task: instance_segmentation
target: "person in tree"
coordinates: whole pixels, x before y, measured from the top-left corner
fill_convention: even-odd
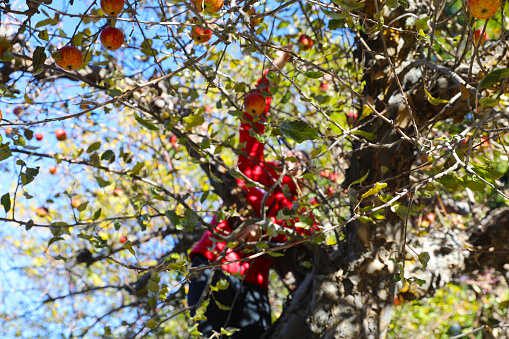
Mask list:
[[[213,331],[221,332],[221,328],[231,327],[240,329],[231,338],[260,338],[272,323],[268,296],[269,270],[273,263],[271,259],[261,256],[249,261],[236,261],[247,256],[242,247],[233,249],[227,248],[226,242],[216,239],[211,231],[206,231],[200,240],[190,252],[193,267],[209,265],[219,259],[223,262],[235,261],[224,265],[219,269],[206,268],[190,281],[188,295],[188,305],[192,306],[198,303],[207,285],[207,281],[211,274],[214,274],[210,285],[213,286],[222,279],[228,282],[228,288],[212,293],[205,315],[207,319],[199,322],[198,330],[206,336],[212,335]],[[256,120],[246,112],[240,127],[240,143],[242,152],[238,159],[238,168],[250,179],[263,185],[268,189],[275,184],[281,174],[282,166],[281,162],[269,162],[264,159],[264,145],[253,134],[263,134],[265,118],[263,115]],[[277,213],[285,207],[291,209],[298,196],[298,190],[296,177],[300,177],[310,158],[303,150],[294,153],[288,152],[287,156],[296,157],[298,161],[286,161],[287,174],[270,194],[264,205],[266,209],[266,217],[276,224],[291,227],[295,221],[276,220]],[[266,192],[259,188],[246,184],[243,180],[237,179],[238,186],[245,190],[247,199],[259,218],[261,215],[262,201]],[[254,224],[249,226],[237,236],[241,243],[247,244],[269,239],[269,235],[264,235],[260,226]],[[215,216],[212,223],[219,234],[228,235],[232,232],[229,220],[217,221]],[[266,71],[258,83],[258,90],[268,92],[269,82]],[[287,238],[281,234],[269,240],[283,243]],[[272,98],[267,95],[265,113],[269,113]],[[301,234],[307,233],[304,229],[297,228],[296,231]],[[196,314],[194,308],[190,315]]]

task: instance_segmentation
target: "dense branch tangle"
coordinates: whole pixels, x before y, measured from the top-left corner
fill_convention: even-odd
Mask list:
[[[289,309],[299,310],[294,330],[323,335],[345,321],[335,309],[350,302],[368,305],[379,296],[361,295],[375,277],[389,292],[379,305],[384,311],[392,307],[393,275],[397,272],[389,257],[404,263],[402,249],[416,237],[410,230],[408,239],[400,237],[403,223],[416,226],[412,214],[422,214],[420,201],[433,189],[449,195],[440,185],[468,188],[468,203],[475,205],[494,196],[507,197],[506,190],[494,172],[491,179],[485,174],[501,163],[489,153],[507,156],[505,110],[479,110],[478,100],[492,93],[475,91],[479,63],[487,71],[496,67],[489,55],[504,56],[503,48],[486,43],[486,49],[471,53],[472,31],[462,9],[453,9],[440,2],[433,7],[410,0],[408,9],[370,1],[361,9],[315,1],[291,1],[257,7],[258,14],[250,18],[246,13],[252,2],[227,3],[220,17],[199,13],[191,3],[131,2],[119,18],[108,23],[93,4],[85,14],[75,9],[76,4],[63,7],[31,0],[43,14],[34,17],[35,9],[2,7],[2,28],[10,21],[8,36],[13,45],[12,60],[2,60],[2,90],[14,97],[1,100],[25,108],[22,116],[5,109],[0,129],[15,128],[9,136],[1,136],[14,156],[0,163],[0,170],[18,183],[10,192],[14,207],[2,221],[27,227],[45,226],[49,233],[36,233],[46,256],[36,269],[67,268],[54,276],[58,291],[43,300],[47,306],[59,301],[68,306],[94,292],[108,308],[88,316],[76,313],[66,318],[76,322],[75,332],[83,336],[101,332],[110,318],[129,319],[116,330],[127,338],[164,330],[177,336],[181,324],[191,325],[181,304],[187,272],[185,256],[199,232],[210,228],[211,216],[225,203],[221,217],[253,214],[237,188],[234,176],[244,177],[235,165],[239,147],[235,137],[244,96],[255,88],[264,68],[276,68],[278,50],[292,56],[292,64],[277,71],[277,85],[274,89],[273,114],[268,118],[266,142],[270,159],[281,159],[285,151],[275,146],[278,141],[293,149],[299,144],[280,129],[282,124],[296,118],[317,129],[317,139],[298,146],[312,151],[314,167],[307,176],[314,184],[299,200],[300,207],[310,208],[308,201],[315,196],[320,204],[312,208],[321,225],[312,236],[274,245],[243,260],[284,251],[315,241],[326,256],[311,263],[314,269],[304,280]],[[49,53],[72,41],[93,57],[87,68],[76,72],[64,72],[53,63]],[[115,54],[100,49],[98,42],[100,28],[112,24],[123,28],[127,43]],[[326,282],[349,288],[352,281],[360,281],[356,293],[343,292],[339,302],[323,302]],[[463,270],[462,264],[454,261],[449,275],[437,276],[429,270],[425,287],[429,294],[444,281]],[[212,30],[214,40],[205,45],[193,44],[191,33],[196,27]],[[41,150],[13,144],[27,131],[46,132],[42,144],[31,139],[27,144]],[[34,49],[43,45],[47,57],[41,73],[33,76]],[[65,125],[70,139],[57,144],[47,131]],[[316,46],[307,52],[296,44],[300,33],[311,35]],[[491,238],[483,233],[470,239],[478,251],[489,248]],[[40,173],[31,184],[26,178],[27,169],[40,166]],[[423,25],[424,38],[414,26],[423,16],[430,16],[429,25]],[[34,216],[35,206],[50,206],[48,217]],[[49,164],[56,165],[62,182],[46,174]],[[378,316],[357,309],[356,319],[374,319]],[[59,14],[58,22],[35,27],[36,23]],[[482,218],[487,204],[478,204],[473,220]],[[373,258],[383,258],[380,273],[373,273]],[[49,178],[49,187],[36,189],[42,174]],[[419,273],[423,266],[406,264],[406,273]],[[422,297],[422,290],[404,292],[407,299]],[[422,243],[436,247],[438,242],[411,243],[418,255]],[[461,252],[471,271],[477,268],[473,260]],[[292,312],[283,315],[281,324],[292,324]],[[77,197],[82,204],[71,209],[68,202]],[[492,141],[488,147],[477,137],[480,133]],[[128,235],[127,247],[119,242],[119,235]],[[80,25],[69,30],[60,20]],[[441,240],[441,224],[432,235]],[[284,325],[276,325],[274,333],[284,333]],[[333,84],[327,89],[318,88],[323,81]],[[252,26],[255,19],[263,19],[262,26]],[[451,100],[436,105],[432,98]],[[488,89],[503,93],[504,85]],[[36,104],[25,103],[24,87],[30,100]],[[323,242],[336,231],[335,241]],[[456,117],[464,118],[464,123],[451,123]],[[467,135],[471,137],[467,149],[463,142]],[[460,227],[447,225],[456,235]],[[21,32],[22,23],[32,25]],[[316,301],[304,299],[316,294]],[[450,195],[461,195],[459,188]],[[73,89],[61,90],[62,84]]]

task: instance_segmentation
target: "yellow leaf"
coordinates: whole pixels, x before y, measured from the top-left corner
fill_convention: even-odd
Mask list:
[[[428,98],[428,101],[433,105],[437,105],[445,103],[446,103],[450,102],[447,100],[436,98],[434,98],[425,88],[425,92]]]

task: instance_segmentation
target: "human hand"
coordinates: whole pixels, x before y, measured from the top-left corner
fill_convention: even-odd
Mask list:
[[[262,231],[260,227],[260,226],[253,224],[247,227],[238,237],[238,239],[247,243],[250,243],[259,241],[262,235]]]

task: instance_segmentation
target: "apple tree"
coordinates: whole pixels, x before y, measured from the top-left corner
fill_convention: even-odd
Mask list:
[[[278,219],[299,219],[302,229],[318,224],[306,237],[288,231],[286,243],[257,242],[253,256],[271,256],[275,261],[270,290],[274,321],[265,338],[345,338],[412,337],[423,334],[420,325],[429,320],[425,337],[442,335],[455,325],[455,331],[507,335],[507,294],[496,295],[505,287],[509,260],[508,157],[507,37],[504,4],[497,0],[443,1],[397,0],[377,1],[242,1],[202,0],[194,2],[167,1],[77,0],[66,2],[30,0],[0,3],[0,109],[0,176],[2,280],[1,331],[11,337],[182,337],[199,335],[184,296],[193,271],[186,255],[205,230],[212,230],[211,217],[236,219],[254,214],[237,183],[238,129],[243,111],[265,69],[275,70],[270,73],[272,104],[262,139],[268,159],[282,160],[288,150],[307,150],[313,164],[300,179],[304,184],[295,208],[280,211]],[[425,307],[421,302],[455,305],[443,319],[410,314]],[[459,306],[474,315],[456,320]],[[262,219],[266,232],[283,232]],[[205,294],[199,309],[211,302]]]

